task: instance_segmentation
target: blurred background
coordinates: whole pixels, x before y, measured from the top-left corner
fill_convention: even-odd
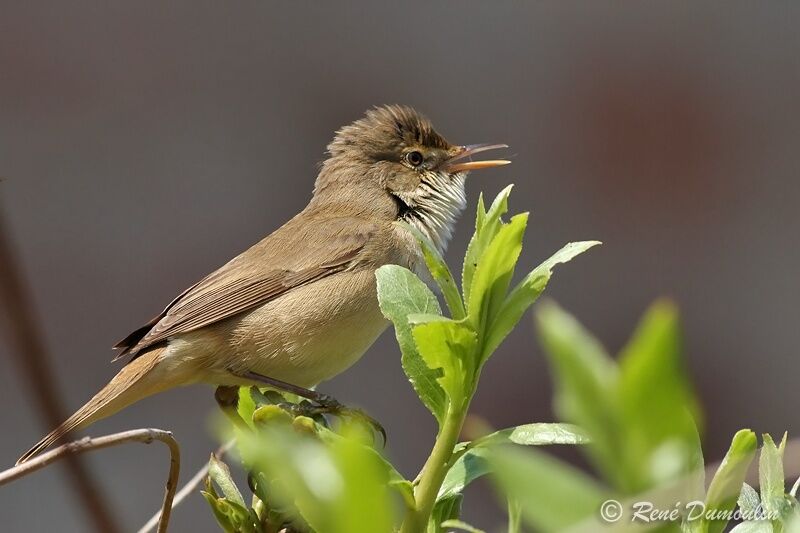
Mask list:
[[[190,1],[2,3],[0,40],[0,205],[35,303],[65,412],[78,407],[116,372],[109,346],[161,310],[178,292],[271,231],[305,206],[331,133],[378,103],[406,103],[423,110],[452,143],[507,142],[514,165],[474,175],[468,182],[470,206],[447,255],[459,262],[470,234],[475,201],[480,190],[493,197],[507,182],[516,183],[510,209],[533,211],[521,265],[534,266],[566,241],[598,238],[605,244],[559,270],[547,292],[617,352],[650,301],[666,294],[679,304],[684,321],[687,362],[706,411],[706,459],[719,460],[737,428],[800,435],[796,393],[800,369],[798,320],[800,121],[800,3],[413,2],[395,3],[218,2]],[[434,422],[405,381],[393,335],[389,330],[354,368],[320,388],[345,402],[364,406],[388,428],[390,456],[413,478],[432,445]],[[551,419],[549,376],[529,320],[524,320],[488,365],[472,411],[497,427]],[[90,454],[86,459],[125,531],[137,529],[160,506],[167,461],[165,449],[132,445]],[[159,395],[91,428],[92,435],[148,425],[173,430],[182,447],[185,481],[217,445],[208,422],[215,407],[211,389],[198,386]],[[2,531],[86,531],[91,527],[65,480],[63,466],[55,466],[0,489]],[[0,462],[7,467],[47,430],[6,341],[0,347],[1,429]],[[173,514],[172,531],[216,531],[209,509],[194,495]],[[465,518],[492,530],[504,520],[489,491],[478,487]]]

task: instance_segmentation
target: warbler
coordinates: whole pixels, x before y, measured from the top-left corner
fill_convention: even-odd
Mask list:
[[[428,119],[410,107],[392,105],[370,109],[365,116],[337,131],[320,170],[308,206],[281,227],[180,294],[159,315],[117,343],[118,358],[129,357],[129,361],[93,398],[22,456],[18,464],[31,458],[65,436],[148,396],[178,386],[201,383],[223,386],[267,385],[313,399],[323,407],[340,405],[329,397],[309,389],[347,369],[362,356],[389,324],[378,308],[375,272],[382,265],[395,264],[418,270],[425,264],[415,236],[399,221],[405,221],[428,237],[443,252],[459,215],[465,207],[465,181],[468,171],[506,165],[508,160],[471,161],[473,155],[507,145],[453,145],[435,130]]]

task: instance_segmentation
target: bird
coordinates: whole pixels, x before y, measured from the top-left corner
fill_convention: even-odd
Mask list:
[[[341,405],[329,396],[310,390],[353,365],[389,325],[378,307],[375,271],[386,263],[400,265],[422,273],[425,261],[416,237],[403,222],[421,232],[442,253],[466,204],[465,181],[469,171],[505,165],[507,160],[472,160],[475,154],[508,146],[501,144],[457,145],[448,142],[425,116],[408,106],[387,105],[371,108],[362,117],[336,131],[315,181],[311,199],[302,211],[266,237],[181,293],[160,314],[116,344],[117,359],[128,357],[128,361],[110,381],[84,405],[19,458],[17,464],[24,463],[74,431],[82,429],[146,397],[178,386],[205,383],[220,387],[267,386],[301,395],[324,405]]]

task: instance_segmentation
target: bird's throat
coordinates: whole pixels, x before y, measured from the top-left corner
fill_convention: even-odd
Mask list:
[[[444,252],[453,232],[454,226],[457,219],[466,206],[465,187],[465,178],[464,174],[451,175],[440,173],[431,173],[426,175],[417,189],[411,193],[399,194],[395,196],[398,206],[398,220],[402,220],[410,224],[427,236],[434,244],[440,252]]]

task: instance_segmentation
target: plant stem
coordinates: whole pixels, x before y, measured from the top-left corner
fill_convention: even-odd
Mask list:
[[[432,451],[425,464],[420,475],[420,481],[415,491],[416,509],[408,511],[401,529],[401,533],[422,533],[426,528],[453,454],[453,450],[457,442],[468,410],[469,398],[462,402],[460,407],[450,404],[441,430],[438,435]]]

